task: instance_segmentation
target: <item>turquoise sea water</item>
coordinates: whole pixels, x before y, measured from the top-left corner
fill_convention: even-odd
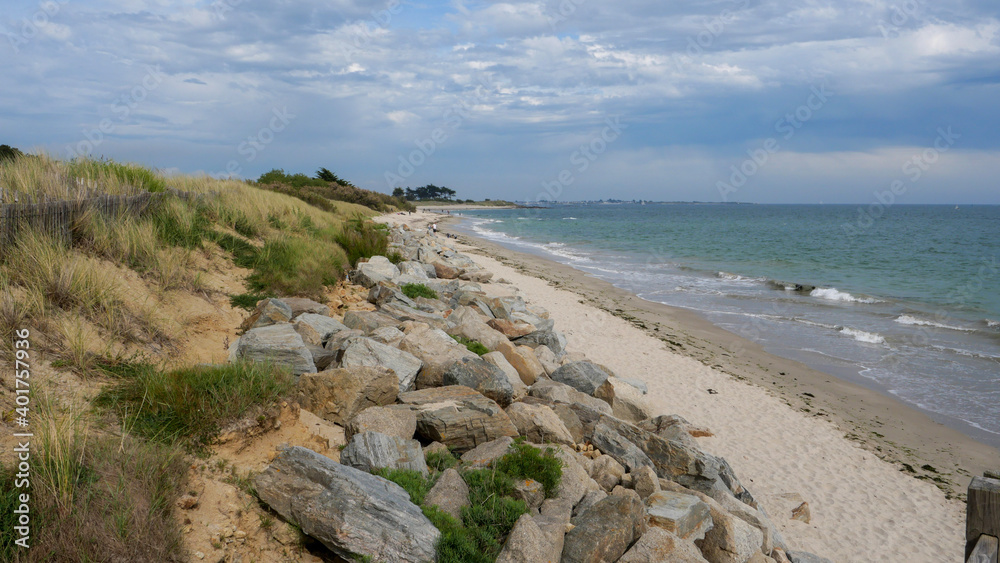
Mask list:
[[[760,343],[770,352],[800,361],[831,374],[889,393],[992,445],[1000,446],[1000,206],[894,206],[879,214],[860,214],[857,205],[814,205],[589,204],[535,209],[468,211],[459,227],[517,250],[538,253],[581,269],[649,300],[695,310],[720,327]]]

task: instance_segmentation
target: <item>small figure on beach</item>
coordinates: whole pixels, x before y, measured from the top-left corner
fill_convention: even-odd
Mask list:
[[[432,224],[433,233],[437,233],[438,231],[437,224],[435,223]]]

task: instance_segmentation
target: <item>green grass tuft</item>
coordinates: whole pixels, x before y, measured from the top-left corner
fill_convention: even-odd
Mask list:
[[[197,449],[210,444],[224,424],[235,420],[246,413],[252,406],[269,404],[292,388],[291,378],[286,372],[261,363],[237,363],[232,364],[187,368],[166,372],[150,369],[105,390],[96,399],[97,404],[108,408],[120,416],[123,426],[138,435],[163,442],[184,440]]]
[[[479,342],[475,340],[453,335],[452,338],[456,340],[459,343],[465,346],[469,351],[481,356],[491,351],[488,348]]]
[[[386,254],[388,247],[388,236],[385,229],[370,221],[366,221],[361,217],[356,217],[344,222],[341,231],[334,236],[334,240],[343,248],[347,255],[348,261],[352,266],[357,264],[358,260],[362,258],[369,258],[373,256]]]
[[[411,502],[419,506],[423,504],[425,499],[426,495],[433,486],[436,481],[434,477],[424,477],[420,472],[415,470],[382,468],[372,470],[372,474],[382,477],[399,485],[410,495]]]
[[[418,297],[424,297],[430,299],[438,299],[438,294],[432,289],[423,284],[408,283],[403,285],[401,288],[402,293],[412,300]]]
[[[256,293],[242,293],[244,294],[232,295],[230,297],[230,304],[236,308],[241,308],[251,312],[255,310],[257,302],[261,300],[273,297],[273,295]]]
[[[332,243],[318,238],[294,236],[282,236],[267,241],[261,250],[253,267],[254,271],[247,277],[246,285],[251,292],[290,296],[302,296],[321,299],[325,287],[335,285],[343,273],[343,253]]]
[[[518,442],[512,445],[511,450],[496,462],[495,467],[499,470],[514,478],[532,479],[542,484],[547,498],[551,498],[555,493],[561,480],[562,472],[562,462],[555,454],[553,448],[548,448],[544,451],[522,442]]]
[[[449,451],[444,452],[428,452],[426,455],[426,463],[431,470],[440,472],[458,465],[458,459]]]
[[[481,469],[464,472],[463,477],[469,487],[470,506],[463,507],[462,512],[463,521],[471,537],[478,545],[479,551],[494,559],[502,547],[504,540],[520,516],[528,511],[526,503],[512,498],[514,487],[512,477],[495,469]]]

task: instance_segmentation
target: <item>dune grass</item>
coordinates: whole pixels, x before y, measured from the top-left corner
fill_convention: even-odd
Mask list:
[[[415,299],[418,297],[424,297],[430,299],[437,299],[438,297],[437,293],[432,289],[423,284],[415,283],[410,283],[402,285],[401,289],[402,293],[411,299]]]

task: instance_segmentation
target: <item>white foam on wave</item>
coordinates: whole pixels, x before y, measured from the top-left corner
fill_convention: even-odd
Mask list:
[[[575,217],[564,217],[563,220],[579,220]]]
[[[756,278],[752,277],[744,276],[723,271],[719,271],[715,274],[717,278],[730,281],[757,282],[765,281],[765,278]]]
[[[874,344],[885,344],[885,339],[880,334],[868,332],[865,331],[848,327],[841,327],[840,333],[853,338],[859,342]]]
[[[896,323],[905,325],[920,326],[924,326],[966,332],[974,332],[974,329],[961,327],[940,323],[933,321],[922,319],[908,315],[902,315],[895,320]]]
[[[860,298],[846,292],[842,292],[834,288],[817,288],[810,292],[810,296],[832,301],[851,302],[870,304],[882,302],[873,298]]]
[[[988,319],[985,320],[988,328],[1000,328],[1000,321],[996,321]]]

